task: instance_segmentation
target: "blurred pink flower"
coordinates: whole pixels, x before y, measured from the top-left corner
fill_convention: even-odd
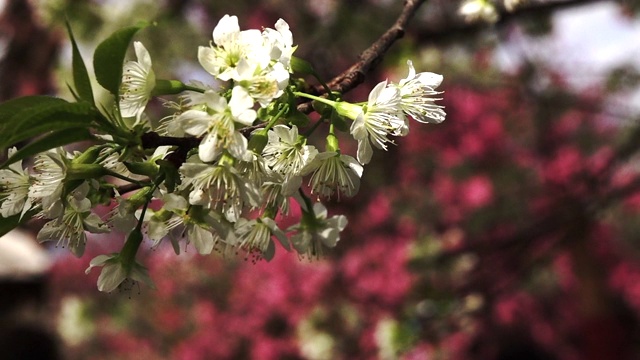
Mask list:
[[[476,175],[465,181],[462,185],[461,194],[462,200],[467,207],[471,209],[479,208],[488,205],[493,200],[494,194],[492,182],[487,176],[481,175]]]

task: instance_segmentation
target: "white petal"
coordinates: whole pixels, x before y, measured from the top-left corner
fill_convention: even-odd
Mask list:
[[[83,221],[84,229],[92,233],[109,233],[110,231],[107,226],[106,226],[98,215],[94,213],[90,213]]]
[[[208,203],[208,199],[206,195],[203,190],[199,189],[190,192],[189,197],[189,203],[193,205],[207,205]]]
[[[387,82],[386,80],[377,84],[372,90],[369,95],[368,102],[369,105],[374,105],[377,101],[378,98],[385,88],[386,88]]]
[[[267,245],[267,249],[265,249],[262,253],[262,257],[267,261],[271,261],[273,258],[275,254],[275,246],[273,241],[268,241]]]
[[[344,154],[340,156],[342,162],[346,164],[350,169],[354,171],[359,178],[362,177],[363,171],[363,166],[356,161],[353,157]]]
[[[211,116],[204,111],[194,110],[188,110],[181,114],[180,114],[176,120],[181,123],[181,128],[187,133],[194,136],[200,136],[207,132],[211,122]]]
[[[278,227],[274,220],[273,220],[269,218],[264,218],[260,220],[270,229],[272,233],[278,240],[283,247],[288,251],[290,250],[290,245],[287,237],[283,231]]]
[[[281,141],[285,143],[290,144],[294,143],[297,139],[298,135],[298,130],[295,125],[289,128],[285,125],[276,125],[269,133],[273,132]]]
[[[197,225],[193,225],[189,227],[188,233],[189,241],[193,243],[194,247],[197,249],[198,253],[202,255],[206,255],[211,253],[215,244],[214,243],[213,234],[209,231]]]
[[[252,153],[248,149],[248,141],[242,134],[238,132],[234,132],[233,136],[233,140],[230,144],[229,148],[227,149],[232,156],[237,159],[245,161],[252,161]]]
[[[368,139],[364,138],[366,139],[358,140],[357,158],[359,162],[363,165],[365,165],[369,163],[372,157],[372,155],[373,151],[370,143]]]
[[[220,153],[219,148],[218,150],[217,144],[218,138],[216,134],[208,133],[201,142],[199,146],[199,155],[200,159],[204,162],[211,162],[215,160]]]
[[[253,100],[250,96],[248,91],[244,87],[240,86],[235,86],[232,91],[231,99],[228,106],[232,109],[232,114],[234,111],[234,109],[238,109],[241,113],[247,109],[252,108],[253,104]]]
[[[219,69],[215,62],[215,56],[216,58],[215,50],[209,46],[205,47],[203,46],[199,46],[198,51],[197,57],[199,62],[204,69],[209,73],[215,76],[219,74]]]
[[[280,18],[275,24],[275,28],[280,34],[281,32],[285,45],[292,45],[293,41],[292,38],[292,34],[289,27],[288,23],[284,20]]]
[[[177,210],[183,210],[187,209],[188,203],[186,199],[182,196],[178,195],[174,193],[169,193],[165,195],[164,194],[163,199],[164,204],[163,208],[169,211],[175,212]]]
[[[430,88],[435,88],[439,86],[442,82],[443,81],[443,77],[442,75],[430,72],[422,72],[416,76],[416,80],[420,82],[422,85],[432,87]]]
[[[297,193],[298,190],[302,184],[302,176],[291,176],[284,180],[282,187],[281,194],[284,196],[289,197],[287,196],[292,196]]]
[[[237,16],[230,16],[226,13],[220,20],[214,29],[212,34],[213,38],[215,44],[219,46],[224,46],[229,41],[230,37],[234,36],[240,32],[240,29]]]
[[[95,257],[90,261],[90,265],[85,271],[86,275],[90,272],[93,267],[103,266],[106,262],[113,258],[113,255],[106,255],[102,254],[104,255],[99,255]]]
[[[135,40],[134,44],[134,48],[136,56],[138,61],[142,66],[142,67],[148,71],[152,68],[152,63],[150,55],[148,51],[141,42]]]
[[[322,203],[318,202],[316,202],[313,206],[313,210],[316,217],[316,218],[321,219],[326,219],[327,215],[328,212],[326,208]]]
[[[350,130],[350,132],[354,138],[356,140],[360,141],[367,138],[368,137],[368,133],[366,128],[364,119],[364,115],[361,113],[354,121],[351,125]]]
[[[104,292],[110,292],[114,290],[126,279],[127,275],[121,263],[117,262],[113,263],[110,263],[104,266],[102,270],[98,279],[98,290]]]
[[[415,69],[411,60],[407,60],[407,64],[409,68],[409,71],[406,79],[409,80],[414,78],[416,73],[415,70]]]
[[[203,96],[204,101],[208,108],[212,109],[216,112],[220,113],[225,111],[227,107],[227,100],[217,92],[213,90],[206,90]]]
[[[149,221],[147,228],[147,236],[156,243],[154,243],[154,247],[168,234],[169,230],[165,222],[161,221]]]
[[[153,289],[155,289],[155,286],[148,273],[147,269],[141,265],[137,263],[134,263],[133,266],[131,273],[130,272],[129,277],[133,280],[140,282],[142,282],[149,286]]]

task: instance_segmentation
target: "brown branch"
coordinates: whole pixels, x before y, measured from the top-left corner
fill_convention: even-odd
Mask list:
[[[361,53],[358,61],[346,70],[332,79],[327,84],[332,91],[336,91],[343,94],[353,89],[360,84],[364,82],[365,76],[377,66],[391,46],[399,39],[403,37],[408,24],[411,19],[425,0],[406,0],[402,11],[393,25],[377,40],[368,48]],[[310,103],[306,102],[297,107],[301,112],[309,114],[313,109]],[[326,92],[322,86],[317,86],[313,89],[316,94],[325,94]]]
[[[426,0],[407,0],[401,13],[394,24],[376,41],[360,55],[360,60],[345,71],[331,80],[328,84],[331,89],[340,93],[344,93],[354,88],[363,82],[366,75],[380,63],[384,55],[395,42],[404,36],[406,26],[419,8]]]
[[[444,13],[445,20],[433,22],[422,22],[420,26],[416,28],[415,33],[416,39],[424,43],[445,43],[451,41],[457,41],[464,37],[473,35],[484,29],[490,28],[493,26],[500,27],[510,23],[515,20],[553,13],[554,11],[605,1],[603,0],[566,0],[562,1],[532,1],[516,8],[512,11],[507,11],[502,7],[498,7],[499,17],[499,21],[494,25],[490,25],[483,21],[466,22],[459,14]]]

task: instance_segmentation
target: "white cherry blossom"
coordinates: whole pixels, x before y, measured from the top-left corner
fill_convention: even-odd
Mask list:
[[[304,255],[311,259],[321,257],[324,251],[324,247],[331,248],[335,247],[340,238],[340,233],[344,230],[348,223],[347,218],[343,215],[336,215],[328,218],[328,213],[326,207],[322,204],[318,202],[313,205],[312,211],[307,213],[309,216],[302,219],[301,223],[290,227],[287,231],[293,231],[294,233],[291,237],[292,245],[299,254]]]
[[[315,157],[314,161],[302,171],[302,175],[312,173],[309,183],[313,192],[328,199],[335,195],[340,199],[341,195],[352,197],[358,192],[360,185],[360,179],[364,168],[351,156],[342,154],[338,152],[327,151],[319,154]]]
[[[136,123],[140,121],[142,113],[151,97],[151,94],[156,84],[155,74],[152,68],[152,64],[150,54],[141,42],[135,40],[134,45],[137,61],[129,61],[124,64],[120,94],[120,110],[123,117],[136,117]]]
[[[362,111],[356,116],[351,126],[350,131],[352,135],[358,142],[358,146],[357,157],[359,162],[364,165],[370,162],[372,154],[371,142],[377,148],[385,150],[387,149],[386,143],[392,141],[388,139],[388,135],[398,136],[403,134],[406,130],[406,122],[403,114],[400,109],[400,93],[397,88],[387,87],[387,81],[384,81],[375,86],[369,95],[368,103],[362,107]]]
[[[435,73],[427,72],[416,73],[412,61],[408,60],[407,63],[409,70],[407,77],[401,80],[398,85],[391,85],[398,88],[400,92],[400,107],[406,114],[419,122],[426,123],[440,123],[445,120],[446,113],[443,106],[437,105],[434,102],[441,99],[433,96],[443,93],[435,90],[443,81],[443,76]]]
[[[31,178],[27,170],[22,168],[22,161],[18,161],[8,166],[8,169],[0,169],[0,215],[4,218],[18,214],[24,215],[32,206],[31,200],[28,195],[31,184]],[[11,158],[17,151],[15,147],[8,149],[8,157]]]

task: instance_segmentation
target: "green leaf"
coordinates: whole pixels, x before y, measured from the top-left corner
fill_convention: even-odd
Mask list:
[[[144,23],[136,26],[128,27],[119,30],[114,33],[108,38],[98,45],[95,51],[93,61],[96,78],[99,84],[114,95],[117,99],[119,95],[119,90],[122,78],[123,64],[127,49],[135,33],[149,24]]]
[[[0,237],[6,235],[10,231],[29,220],[38,213],[37,209],[28,210],[21,218],[21,214],[17,214],[6,218],[0,217]]]
[[[48,104],[65,103],[66,101],[62,99],[49,96],[44,96],[39,95],[35,96],[29,96],[12,99],[0,104],[0,129],[1,133],[5,134],[7,130],[15,126],[15,125],[12,121],[13,116],[26,108],[44,106]]]
[[[2,119],[5,126],[3,135],[0,139],[0,149],[4,149],[11,145],[38,135],[42,135],[52,131],[58,131],[75,128],[89,128],[92,124],[92,120],[97,116],[96,111],[89,103],[69,103],[63,100],[58,101],[44,102],[28,107],[24,107],[19,111],[13,114],[8,120]]]
[[[76,142],[93,139],[93,135],[86,128],[78,128],[76,129],[67,129],[59,131],[55,131],[47,135],[32,142],[18,150],[14,155],[3,164],[0,168],[4,168],[11,164],[29,157],[56,147],[62,146]]]
[[[88,102],[94,105],[94,100],[93,93],[89,76],[84,62],[77,46],[77,44],[73,35],[71,27],[67,20],[66,24],[71,42],[72,46],[72,68],[75,92],[79,98]]]

